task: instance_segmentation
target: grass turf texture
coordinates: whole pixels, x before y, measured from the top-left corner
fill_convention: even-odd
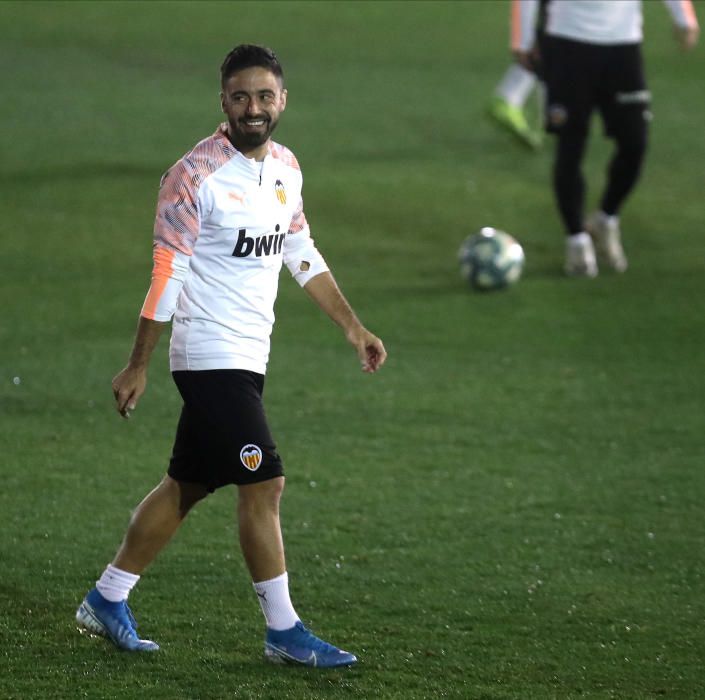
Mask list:
[[[549,188],[550,148],[530,155],[484,120],[483,107],[506,65],[507,6],[504,2],[430,3],[5,3],[0,4],[4,97],[0,104],[2,311],[0,322],[0,561],[0,695],[4,698],[579,698],[699,697],[702,690],[705,602],[702,415],[703,377],[702,128],[702,53],[681,56],[672,41],[667,11],[658,3],[646,3],[647,58],[656,116],[646,173],[623,218],[630,271],[589,281],[562,278],[562,236]],[[118,545],[131,509],[164,472],[179,408],[162,342],[152,365],[149,390],[130,423],[114,413],[109,382],[126,358],[149,276],[152,220],[159,175],[218,122],[218,64],[230,46],[243,41],[265,42],[279,50],[291,97],[276,138],[295,150],[304,169],[306,212],[317,240],[362,319],[385,339],[391,358],[380,376],[362,376],[346,343],[290,279],[282,279],[266,398],[269,416],[289,471],[283,517],[294,603],[315,631],[361,656],[354,670],[323,672],[271,667],[262,662],[263,622],[236,544],[233,491],[223,490],[198,507],[131,597],[144,635],[163,644],[158,656],[132,656],[76,634],[74,609]],[[525,277],[513,291],[478,296],[459,281],[454,254],[462,238],[487,224],[516,234],[528,253]],[[587,169],[594,203],[609,149],[595,129]]]

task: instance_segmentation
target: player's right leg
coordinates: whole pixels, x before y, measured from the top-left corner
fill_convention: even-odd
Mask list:
[[[539,132],[531,128],[523,110],[526,102],[537,83],[536,75],[517,63],[513,63],[507,70],[496,88],[492,99],[488,107],[488,113],[499,125],[513,133],[523,144],[533,148],[538,148],[541,144],[541,136]]]
[[[171,539],[192,507],[207,495],[208,491],[204,485],[178,480],[167,474],[163,479],[142,501],[133,513],[124,539],[113,562],[115,567],[140,575]]]
[[[591,238],[585,229],[584,218],[585,182],[582,171],[582,162],[585,152],[589,133],[591,112],[593,108],[593,80],[596,72],[594,68],[596,57],[590,46],[555,37],[546,37],[544,43],[544,67],[547,89],[546,130],[556,136],[556,142],[552,181],[555,198],[566,235],[564,271],[570,276],[595,277],[598,273],[594,246]]]
[[[76,613],[76,618],[81,630],[110,639],[118,648],[129,651],[155,651],[159,650],[159,645],[153,641],[139,638],[136,631],[137,624],[126,601],[109,601],[100,594],[97,588],[93,588],[86,596],[80,605]]]
[[[588,233],[584,231],[566,237],[565,261],[564,270],[567,275],[573,277],[596,277],[598,273],[595,250],[592,239]]]
[[[137,624],[127,603],[127,597],[139,579],[142,572],[155,558],[169,541],[192,506],[207,494],[205,487],[195,484],[183,483],[166,476],[158,486],[144,498],[133,514],[126,535],[114,560],[105,570],[93,589],[86,596],[76,612],[76,619],[81,629],[108,638],[119,648],[131,651],[155,651],[160,648],[157,644],[149,640],[140,639],[136,631]]]
[[[582,120],[577,123],[566,123],[558,130],[553,175],[553,188],[562,222],[566,232],[565,259],[564,270],[567,275],[573,277],[595,277],[598,273],[595,251],[592,239],[586,230],[583,218],[585,191],[584,179],[581,168],[581,162],[584,154],[588,133],[588,123]]]

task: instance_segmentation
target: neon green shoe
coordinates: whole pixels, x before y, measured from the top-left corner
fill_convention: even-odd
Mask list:
[[[518,107],[512,105],[502,98],[495,96],[488,107],[488,112],[491,118],[501,126],[513,134],[525,145],[532,149],[536,150],[540,148],[542,141],[541,134],[531,128],[522,110]]]

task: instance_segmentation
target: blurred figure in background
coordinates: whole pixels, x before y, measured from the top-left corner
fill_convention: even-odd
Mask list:
[[[598,273],[597,258],[618,273],[627,270],[627,259],[622,248],[619,211],[638,180],[646,151],[651,98],[645,78],[641,51],[643,18],[641,0],[551,0],[546,7],[545,40],[537,46],[535,26],[540,0],[514,0],[516,16],[521,23],[516,58],[526,69],[532,69],[539,54],[547,91],[546,130],[557,136],[553,173],[553,187],[566,234],[565,272],[571,276],[595,277]],[[589,132],[591,114],[595,108],[599,111],[607,137],[616,141],[615,151],[607,169],[607,179],[598,210],[584,220],[585,185],[581,167]],[[691,0],[663,0],[672,16],[678,41],[683,49],[692,49],[698,41],[699,28]]]

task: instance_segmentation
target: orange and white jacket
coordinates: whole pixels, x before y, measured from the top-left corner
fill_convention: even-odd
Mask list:
[[[643,29],[642,0],[548,0],[545,34],[593,44],[610,45],[640,43],[643,39]],[[529,51],[535,42],[535,30],[538,8],[538,0],[512,0],[511,21],[511,46],[512,50]],[[685,28],[699,26],[691,0],[663,0],[670,12],[674,23]]]
[[[203,140],[166,172],[161,181],[154,231],[152,282],[140,314],[146,318],[165,322],[173,319],[170,352],[171,370],[244,369],[264,374],[268,360],[279,274],[284,263],[301,286],[328,267],[313,243],[303,209],[301,172],[295,156],[287,148],[272,142],[262,163],[247,158],[237,151],[226,136],[226,124],[222,124],[212,136]]]

